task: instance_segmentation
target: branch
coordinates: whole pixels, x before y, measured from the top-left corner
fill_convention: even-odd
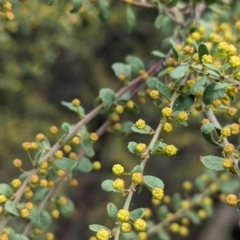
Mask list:
[[[85,125],[89,122],[95,117],[97,116],[103,107],[103,105],[100,105],[87,114],[87,115],[72,128],[70,132],[64,140],[65,141],[67,141],[71,139],[78,131],[81,127]],[[15,194],[14,204],[16,205],[20,200],[23,195],[25,189],[32,175],[37,174],[39,170],[38,168],[33,168],[29,173],[27,177],[24,181],[21,186]],[[126,86],[119,90],[116,94],[116,98],[118,98],[126,92],[130,90],[134,90],[138,84],[142,82],[142,77],[140,76],[136,78]],[[61,148],[64,143],[62,143],[56,142],[46,155],[44,155],[44,156],[40,162],[44,162],[53,157],[56,151]],[[148,75],[151,75],[158,71],[161,66],[162,66],[163,60],[160,60],[160,61],[151,67],[147,72]],[[0,232],[2,232],[7,223],[10,218],[10,216],[5,216],[2,220],[0,224]],[[98,130],[97,133],[100,135],[104,133],[109,123],[108,119]],[[47,194],[46,198],[43,201],[43,202],[42,208],[44,208],[49,198],[48,196],[53,193],[53,194],[58,190],[53,190],[55,189],[54,187],[50,194],[49,195]],[[25,229],[24,231],[28,232],[31,226],[28,225]],[[60,183],[59,188],[61,185]],[[84,155],[84,150],[83,153]]]

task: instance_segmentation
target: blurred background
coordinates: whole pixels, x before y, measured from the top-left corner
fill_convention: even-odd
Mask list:
[[[138,23],[131,33],[127,28],[126,23],[125,5],[120,3],[113,4],[110,20],[105,24],[98,19],[94,4],[90,7],[85,7],[77,14],[70,14],[69,11],[72,7],[69,1],[59,1],[51,7],[44,2],[27,0],[23,3],[13,0],[15,20],[11,22],[0,20],[0,171],[0,182],[9,182],[18,175],[17,170],[12,167],[11,163],[14,158],[26,159],[24,165],[28,166],[26,153],[21,149],[21,144],[26,141],[34,141],[35,135],[40,132],[48,135],[50,126],[55,125],[60,127],[63,122],[68,122],[72,124],[78,121],[77,116],[61,105],[60,101],[70,101],[74,98],[79,98],[87,112],[93,108],[93,102],[101,88],[108,87],[116,91],[121,87],[111,68],[113,62],[123,62],[125,57],[130,54],[140,57],[148,68],[159,60],[150,53],[155,50],[165,51],[167,45],[162,42],[163,37],[172,36],[171,28],[157,30],[153,23],[158,13],[155,9],[146,9],[135,8]],[[111,170],[113,164],[121,163],[128,172],[141,160],[127,152],[127,142],[137,140],[147,140],[136,134],[124,136],[105,133],[96,144],[96,155],[90,160],[102,162],[102,170],[88,173],[80,173],[76,176],[79,181],[78,187],[63,189],[76,205],[76,209],[73,215],[66,219],[61,217],[53,223],[50,230],[54,232],[57,240],[70,239],[87,239],[93,234],[88,228],[89,224],[97,223],[113,228],[115,223],[106,213],[106,206],[108,202],[114,202],[120,209],[124,202],[124,197],[118,194],[110,194],[101,190],[101,182],[106,179],[114,179]],[[193,181],[205,168],[199,160],[200,155],[220,154],[220,150],[213,148],[205,143],[199,130],[201,116],[195,115],[190,122],[190,128],[185,128],[174,124],[174,133],[161,135],[165,142],[175,144],[180,150],[175,157],[169,158],[158,156],[151,158],[147,165],[145,173],[157,176],[165,182],[165,193],[171,195],[180,190],[183,180]],[[240,233],[236,225],[236,220],[239,216],[235,209],[226,207],[216,198],[217,209],[215,215],[199,227],[191,226],[189,236],[184,239],[211,240],[224,240],[239,239]],[[148,124],[154,128],[158,123],[160,115],[152,104],[141,104],[137,96],[134,100],[139,103],[142,115],[126,117],[130,120],[135,121],[140,118],[146,119]],[[151,203],[151,193],[143,189],[140,194],[135,194],[131,208],[142,207],[154,208]],[[88,125],[90,131],[95,131],[104,121],[104,116],[99,116]],[[158,222],[157,216],[154,212],[152,219]],[[173,239],[182,239],[177,235],[173,235]],[[211,233],[215,233],[214,237],[206,238]],[[153,235],[152,240],[159,239]]]

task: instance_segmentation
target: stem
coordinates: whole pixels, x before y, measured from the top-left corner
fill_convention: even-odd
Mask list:
[[[144,158],[141,163],[140,166],[142,170],[142,174],[143,172],[145,167],[148,159],[149,159],[150,152],[152,148],[158,139],[160,135],[163,125],[163,121],[160,120],[160,122],[147,148],[144,154]],[[135,185],[136,184],[132,183],[129,188],[128,191],[129,191],[123,207],[123,209],[124,209],[128,210],[134,193]],[[179,95],[178,91],[176,90],[173,94],[171,98],[171,100],[169,106],[172,107],[176,99]],[[116,228],[115,237],[114,235],[114,240],[119,240],[120,234],[120,228],[119,224]],[[183,79],[183,82],[187,80]]]
[[[66,174],[62,177],[59,179],[58,180],[58,181],[55,185],[47,194],[44,198],[40,205],[39,204],[39,209],[40,211],[44,209],[49,200],[50,199],[51,199],[54,194],[59,190],[62,185],[63,181],[64,183],[64,178],[68,173],[67,171]],[[23,232],[23,235],[28,236],[28,235],[30,231],[32,226],[32,222],[28,222],[30,223],[28,224]]]
[[[68,135],[64,140],[66,142],[70,139],[77,133],[80,128],[94,118],[100,111],[103,107],[102,104],[87,114],[86,116],[73,127],[71,131]],[[36,169],[32,169],[29,173],[28,176],[22,184],[21,186],[15,194],[14,204],[16,205],[20,200],[27,185],[32,175],[36,174],[39,170],[35,168]],[[136,85],[140,83],[142,81],[142,77],[137,77],[125,87],[119,90],[116,94],[116,98],[118,98],[126,92],[133,89],[133,90],[136,89]],[[41,203],[40,207],[41,210],[45,208],[45,206],[50,198],[55,194],[62,184],[64,182],[60,181],[60,183],[56,184],[57,188],[56,190],[54,185],[54,187],[47,195],[43,200],[42,205]],[[48,161],[48,159],[52,157],[57,150],[64,144],[62,143],[56,142],[54,145],[46,155],[42,158],[41,162]],[[156,72],[162,66],[163,60],[161,60],[158,62],[150,68],[147,72],[150,75]],[[106,130],[109,124],[111,123],[107,119],[97,131],[98,136],[102,135]],[[10,216],[5,216],[1,222],[0,223],[0,233],[2,232],[7,223],[10,218]],[[25,227],[24,233],[28,233],[30,231],[32,223],[29,223],[26,228]],[[82,151],[81,152],[78,156],[83,156],[86,152]],[[137,94],[135,93],[131,95]]]
[[[211,109],[207,110],[205,110],[205,112],[209,120],[218,128],[222,128],[216,117]],[[240,171],[238,167],[238,161],[234,156],[234,155],[233,153],[230,157],[231,159],[234,163],[234,169],[235,169],[238,176],[240,179]],[[227,138],[225,138],[223,139],[224,145],[229,144],[229,142]]]

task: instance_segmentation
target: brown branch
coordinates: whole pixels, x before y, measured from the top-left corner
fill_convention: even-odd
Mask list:
[[[77,123],[72,129],[70,133],[68,135],[64,140],[64,141],[68,141],[70,139],[77,133],[80,128],[91,120],[96,116],[97,116],[100,111],[103,107],[104,106],[100,105],[85,116],[85,118]],[[28,183],[31,176],[37,173],[39,169],[32,169],[29,173],[28,177],[25,180],[19,189],[15,194],[15,197],[14,204],[17,204],[21,198],[24,192],[24,190]],[[134,90],[138,84],[142,82],[142,78],[143,77],[139,76],[132,81],[126,86],[119,90],[116,94],[116,98],[118,98],[126,92],[131,90],[132,89]],[[61,186],[63,182],[61,178],[57,184],[53,187],[45,197],[39,207],[40,210],[44,209],[48,201],[58,190]],[[41,162],[47,161],[48,159],[52,157],[57,150],[60,149],[63,144],[61,144],[58,142],[54,144],[54,145],[46,155],[42,158]],[[164,60],[160,60],[160,61],[151,67],[147,72],[148,76],[154,74],[158,71],[161,66]],[[102,125],[96,132],[98,136],[101,136],[106,130],[110,123],[110,121],[106,120]],[[32,226],[31,221],[26,227],[23,234],[28,234]],[[7,216],[4,223],[2,229],[6,225],[9,218],[9,216]],[[86,153],[85,152],[84,150],[80,152],[78,156],[82,156]]]

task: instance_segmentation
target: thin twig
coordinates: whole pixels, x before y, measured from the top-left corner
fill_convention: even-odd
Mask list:
[[[211,123],[212,123],[218,128],[222,128],[220,124],[215,115],[211,109],[207,110],[205,108],[205,112],[207,116]],[[240,171],[238,167],[238,161],[234,156],[234,155],[233,153],[230,157],[234,163],[234,169],[235,169],[238,176],[240,179]],[[229,142],[227,138],[224,138],[223,141],[224,145],[229,144]]]
[[[85,118],[89,119],[89,121],[99,113],[102,107],[103,106],[99,106],[96,111],[92,110],[89,114],[86,115],[84,119],[82,120],[76,125],[74,127],[67,137],[63,140],[67,141],[76,134],[79,129],[80,128],[87,123]],[[119,90],[116,94],[116,98],[118,98],[123,94],[128,91],[132,89],[135,89],[135,85],[139,84],[142,80],[142,77],[137,77],[131,82],[126,86]],[[62,185],[63,181],[59,181],[44,198],[40,206],[39,205],[40,210],[44,209],[47,204],[48,200],[57,192],[61,185]],[[23,182],[23,183],[21,187],[23,189],[19,192],[20,188],[16,193],[16,197],[14,201],[15,204],[19,201],[28,182],[31,176],[37,173],[39,169],[34,169],[29,172],[28,178]],[[110,123],[110,121],[106,120],[96,132],[98,136],[101,136],[106,130]],[[163,61],[161,60],[150,68],[147,72],[148,75],[154,74],[157,70],[161,66]],[[48,157],[44,156],[41,162],[46,161],[62,146],[61,144],[57,142],[52,148],[50,151],[52,152],[53,147],[55,149],[52,155],[48,152]],[[31,221],[26,227],[24,231],[24,234],[28,234],[32,226]],[[84,156],[85,152],[83,149],[78,155],[78,157]],[[9,218],[8,216],[5,224],[2,224],[5,226]],[[83,121],[85,119],[84,123],[83,125]]]

